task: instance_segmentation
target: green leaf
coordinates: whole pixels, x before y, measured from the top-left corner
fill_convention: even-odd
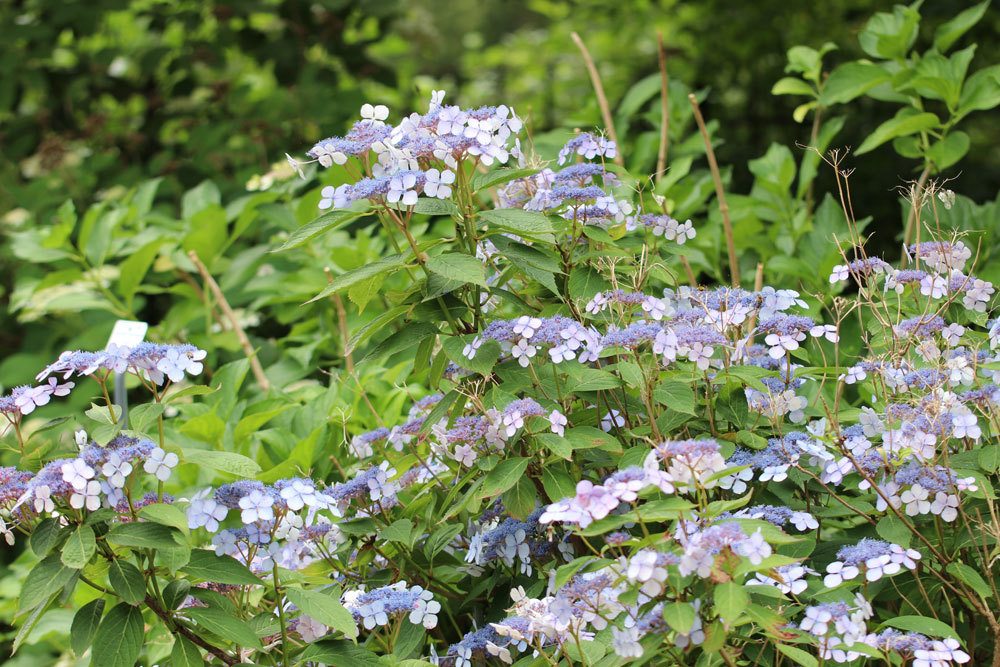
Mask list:
[[[550,219],[542,213],[520,209],[493,209],[482,211],[478,214],[479,219],[485,221],[489,227],[494,228],[524,236],[533,237],[555,233],[556,229]]]
[[[575,363],[565,365],[569,379],[566,389],[571,392],[593,391],[615,389],[621,387],[621,381],[616,376],[609,372],[601,369],[591,368]]]
[[[165,239],[158,239],[147,244],[130,255],[119,267],[118,290],[127,305],[131,305],[134,295],[153,263]]]
[[[37,564],[28,574],[21,589],[18,610],[22,611],[35,608],[48,602],[51,596],[63,589],[72,579],[78,571],[63,565],[58,554],[52,554]]]
[[[543,272],[553,274],[562,273],[559,261],[553,254],[548,254],[535,247],[523,244],[504,236],[498,236],[493,239],[494,244],[500,252],[501,256],[523,270],[536,269]]]
[[[353,270],[348,271],[335,277],[321,292],[306,303],[312,303],[333,294],[344,290],[362,281],[381,275],[397,271],[405,265],[406,261],[403,255],[395,254],[367,264]]]
[[[561,273],[561,269],[556,259],[537,249],[502,236],[494,236],[493,241],[501,256],[512,264],[520,271],[533,281],[539,283],[554,294],[559,294],[559,289],[555,281],[554,274]]]
[[[182,246],[185,251],[194,251],[209,268],[216,256],[223,250],[228,234],[228,225],[225,209],[218,205],[212,205],[193,215],[189,222],[190,232],[182,239]]]
[[[784,77],[775,83],[771,91],[771,95],[803,95],[811,97],[815,96],[816,92],[814,88],[807,82],[799,78],[793,77]]]
[[[129,412],[129,420],[128,429],[141,432],[146,432],[164,411],[165,407],[164,403],[144,403],[131,408]]]
[[[110,405],[110,411],[108,406],[102,406],[95,403],[91,403],[91,408],[85,411],[87,417],[96,422],[113,426],[118,424],[121,414],[121,408],[116,405]],[[112,418],[112,411],[114,415]]]
[[[519,519],[525,519],[535,509],[537,502],[537,491],[531,479],[526,476],[521,476],[516,482],[514,486],[503,493],[502,497],[504,506],[507,512],[512,516]]]
[[[982,447],[978,453],[978,465],[984,470],[988,472],[993,473],[1000,469],[1000,444],[993,444]]]
[[[672,629],[681,634],[688,634],[693,627],[695,621],[696,615],[695,609],[691,603],[683,602],[670,602],[663,605],[663,618]]]
[[[119,558],[113,561],[110,566],[108,575],[111,588],[128,604],[137,605],[145,599],[146,587],[144,576],[134,565]]]
[[[196,645],[182,636],[175,636],[170,658],[172,667],[201,667],[205,664],[200,651]]]
[[[777,650],[794,662],[803,667],[819,667],[818,659],[806,651],[797,647],[784,644],[777,644]]]
[[[936,619],[920,616],[909,615],[907,616],[900,616],[882,623],[880,628],[887,626],[907,631],[920,633],[933,637],[951,637],[959,640],[960,638],[956,631],[950,626]]]
[[[187,517],[181,509],[175,506],[164,503],[154,503],[141,508],[138,513],[141,518],[162,525],[176,528],[185,534],[188,529],[188,524]]]
[[[298,663],[311,662],[334,666],[367,667],[385,667],[386,663],[382,658],[353,642],[344,640],[332,640],[324,639],[309,645],[297,658]]]
[[[379,531],[379,537],[385,541],[402,543],[408,546],[412,545],[412,540],[414,524],[410,519],[403,518],[395,521],[393,523]]]
[[[193,549],[188,563],[180,568],[181,572],[197,579],[223,584],[238,585],[259,585],[264,583],[250,571],[246,566],[229,556],[216,554],[210,551],[202,549]]]
[[[954,43],[959,39],[981,19],[990,3],[990,0],[986,0],[979,4],[964,10],[950,20],[938,26],[935,32],[933,45],[935,49],[943,53],[949,50]]]
[[[893,13],[879,12],[872,16],[858,36],[859,42],[863,50],[872,57],[893,60],[904,58],[917,38],[920,19],[920,15],[915,6],[895,5]]]
[[[917,112],[910,108],[904,108],[897,113],[895,117],[883,123],[871,134],[865,139],[855,152],[857,156],[864,154],[897,137],[910,135],[939,126],[940,122],[935,114],[927,112]]]
[[[946,169],[961,160],[967,154],[970,147],[970,138],[964,131],[954,131],[943,139],[934,143],[928,151],[927,155],[939,170]]]
[[[371,359],[383,359],[402,351],[410,349],[418,345],[423,340],[436,336],[439,332],[437,325],[426,322],[414,322],[409,324],[401,330],[391,334],[375,346],[362,358],[361,363]]]
[[[108,534],[107,541],[120,546],[140,548],[163,549],[172,549],[178,546],[186,546],[187,542],[181,532],[174,528],[161,525],[154,523],[139,522],[116,525]]]
[[[300,609],[303,613],[352,639],[358,636],[358,629],[351,613],[333,596],[317,591],[288,587],[284,592],[288,599]]]
[[[471,184],[473,191],[477,191],[500,185],[516,179],[524,178],[538,173],[539,169],[529,168],[500,168],[484,173],[476,173],[472,179]]]
[[[142,615],[138,608],[126,603],[120,603],[111,609],[101,622],[94,636],[91,665],[95,667],[134,667],[140,655],[143,643],[144,628]]]
[[[513,487],[524,473],[532,459],[528,457],[518,457],[503,460],[487,473],[479,490],[478,497],[483,498],[493,498]]]
[[[407,211],[412,210],[413,213],[434,216],[456,216],[460,215],[459,209],[453,201],[426,197],[418,199],[415,205],[409,207],[401,203],[392,204],[388,204],[389,207],[399,211]]]
[[[694,416],[697,416],[695,391],[686,383],[678,381],[663,381],[653,389],[653,398],[658,402],[666,406],[671,410]]]
[[[468,336],[441,336],[442,348],[449,359],[460,367],[470,370],[485,376],[490,374],[499,357],[500,348],[496,341],[488,340],[483,342],[472,359],[468,359],[463,353],[465,346],[470,343],[476,336],[470,335]]]
[[[980,111],[992,109],[1000,104],[1000,64],[979,70],[970,76],[963,86],[959,104],[959,115],[963,116],[973,111]]]
[[[966,564],[955,561],[947,566],[946,570],[973,590],[980,596],[985,599],[993,596],[993,591],[987,582],[977,570]]]
[[[571,497],[575,495],[575,482],[572,476],[559,466],[553,465],[547,465],[543,468],[542,475],[542,484],[546,494],[552,502]]]
[[[584,266],[578,266],[571,269],[568,284],[570,296],[574,301],[580,303],[589,301],[598,293],[611,289],[610,283],[598,272],[590,267]]]
[[[889,542],[897,544],[905,547],[909,545],[912,535],[910,531],[902,521],[894,515],[888,515],[881,518],[876,525],[876,531],[880,537]]]
[[[40,522],[32,532],[29,539],[29,545],[33,553],[40,558],[45,558],[49,553],[61,540],[67,536],[69,532],[68,528],[63,528],[55,518],[46,518]]]
[[[356,211],[344,209],[330,211],[320,216],[311,222],[295,230],[282,245],[270,252],[281,252],[302,246],[320,235],[340,228],[367,214],[367,210],[363,211]]]
[[[481,261],[474,256],[468,254],[455,252],[437,255],[428,259],[426,266],[429,271],[448,279],[463,283],[470,283],[482,286],[487,286],[484,267]]]
[[[66,566],[73,569],[82,569],[92,558],[96,550],[95,534],[89,526],[80,525],[70,534],[63,547],[61,554],[62,563]]]
[[[592,426],[580,426],[571,428],[565,430],[564,438],[566,439],[573,450],[581,450],[595,448],[600,448],[606,451],[620,451],[621,447],[620,442],[612,435]]]
[[[241,647],[262,648],[260,641],[249,625],[245,622],[230,615],[219,609],[211,607],[206,608],[198,607],[183,609],[183,614],[205,629],[221,638],[228,640]]]
[[[839,66],[832,72],[825,82],[819,100],[821,105],[826,106],[845,103],[859,97],[876,86],[891,80],[891,74],[880,66],[873,63],[863,61],[847,62]]]
[[[70,641],[72,649],[79,658],[90,646],[98,629],[106,604],[104,599],[98,598],[88,603],[79,609],[74,616],[70,630]]]
[[[261,470],[259,464],[247,457],[233,452],[192,449],[183,449],[183,461],[196,462],[199,466],[245,478],[254,478]]]
[[[287,410],[292,406],[285,404],[271,409],[247,415],[240,419],[233,431],[233,437],[235,442],[244,442],[263,427],[267,423]],[[252,462],[252,458],[247,460]]]
[[[181,579],[175,579],[169,583],[163,588],[162,595],[163,602],[168,610],[176,610],[187,597],[190,591],[191,585],[187,580]]]
[[[749,596],[745,588],[741,584],[731,581],[722,583],[716,586],[713,595],[715,611],[727,624],[732,624],[741,614],[749,603]]]

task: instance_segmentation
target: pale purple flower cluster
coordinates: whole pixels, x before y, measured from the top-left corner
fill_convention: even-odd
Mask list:
[[[347,591],[342,596],[342,603],[352,614],[356,622],[362,625],[365,630],[371,631],[390,624],[391,619],[406,616],[410,622],[429,630],[436,627],[441,606],[439,602],[434,600],[432,592],[417,586],[408,587],[405,581],[367,591],[363,589]]]
[[[918,551],[875,539],[866,538],[854,545],[844,547],[837,552],[837,560],[829,564],[826,569],[827,574],[824,578],[824,585],[833,588],[862,574],[868,582],[876,581],[884,576],[896,574],[904,568],[912,570],[916,568],[916,562],[922,557]]]
[[[523,521],[509,516],[499,519],[492,519],[485,515],[482,524],[477,526],[469,541],[465,562],[481,567],[498,561],[509,568],[517,568],[521,573],[530,575],[533,571],[533,563],[549,560],[554,553],[559,552],[568,560],[572,558],[573,551],[568,542],[550,537],[546,528],[539,520],[543,512],[543,508],[537,508]]]
[[[412,113],[394,126],[386,124],[389,112],[385,106],[365,104],[361,110],[362,120],[356,123],[344,137],[331,137],[318,142],[306,155],[326,168],[356,160],[364,172],[364,177],[354,183],[323,187],[320,209],[345,208],[360,200],[411,207],[416,204],[420,196],[441,199],[451,198],[459,163],[466,160],[487,165],[507,163],[511,157],[521,158],[519,142],[515,138],[522,128],[522,122],[510,108],[489,106],[464,110],[456,106],[442,106],[444,92],[435,91],[428,112],[423,115]],[[301,173],[299,162],[289,156],[289,163]]]
[[[84,377],[102,371],[109,373],[131,373],[147,379],[157,385],[162,385],[167,379],[175,383],[184,380],[187,375],[195,376],[201,373],[206,352],[192,345],[186,344],[173,345],[143,342],[131,348],[113,345],[101,352],[75,351],[63,352],[58,359],[40,372],[36,378],[40,382],[52,375],[61,375],[64,380],[73,376]]]

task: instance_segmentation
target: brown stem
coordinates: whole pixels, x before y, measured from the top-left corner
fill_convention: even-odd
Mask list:
[[[762,290],[763,285],[764,267],[763,262],[758,262],[756,269],[754,281],[754,291],[758,293]],[[748,347],[753,345],[754,338],[753,334],[756,324],[756,310],[750,317],[748,327],[751,333],[748,342]]]
[[[624,166],[623,152],[616,133],[610,108],[603,86],[601,78],[594,61],[585,44],[577,33],[573,32],[571,37],[576,45],[580,50],[592,82],[601,112],[605,127],[611,140],[615,142],[617,149],[614,162],[620,166]]]
[[[658,60],[661,82],[661,116],[660,141],[656,165],[655,180],[658,184],[665,172],[669,141],[669,80],[666,66],[667,56],[664,44],[662,32],[657,32]]]
[[[343,301],[338,292],[331,295],[331,299],[335,305],[338,323],[338,327],[342,343],[347,370],[351,373],[355,372],[352,351],[349,346],[349,335],[346,312]],[[332,283],[333,279],[333,275],[330,267],[324,267],[324,271],[327,277],[328,283]]]
[[[680,259],[690,286],[694,289],[698,287],[696,276],[686,256],[680,254]]]
[[[927,163],[919,177],[914,189],[913,195],[911,199],[911,208],[907,218],[904,234],[904,245],[909,246],[913,233],[914,222],[919,226],[919,211],[923,196],[923,190],[930,175],[931,168],[931,164]]]
[[[260,388],[266,392],[270,390],[270,384],[264,372],[256,353],[238,319],[218,284],[198,256],[196,252],[192,250],[187,254],[217,301],[220,307],[234,329],[243,351],[250,363],[251,369]]]
[[[694,94],[689,94],[688,98],[692,106],[693,112],[705,145],[707,158],[713,179],[720,212],[722,217],[727,246],[732,286],[736,287],[740,286],[740,277],[729,210],[718,165],[707,129],[697,100]]]
[[[227,665],[234,665],[239,664],[239,660],[220,649],[210,644],[187,628],[182,624],[176,623],[169,613],[162,609],[152,597],[146,596],[144,602],[148,608],[162,620],[167,626],[193,643],[207,651]]]

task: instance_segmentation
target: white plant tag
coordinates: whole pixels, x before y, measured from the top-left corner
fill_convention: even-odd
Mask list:
[[[133,348],[143,341],[149,326],[147,322],[123,320],[118,320],[115,324],[107,342],[106,349],[112,345],[115,345],[128,348]]]

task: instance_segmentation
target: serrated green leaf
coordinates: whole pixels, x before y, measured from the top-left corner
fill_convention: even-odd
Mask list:
[[[405,266],[406,261],[403,255],[396,254],[365,264],[360,267],[343,273],[337,276],[318,294],[306,303],[312,303],[335,293],[345,290],[353,285],[376,276],[395,272]]]
[[[989,598],[993,596],[992,588],[978,571],[971,566],[955,561],[948,564],[946,570],[978,594],[982,598]]]
[[[456,252],[433,256],[429,258],[426,264],[428,270],[447,279],[463,283],[469,283],[487,287],[484,267],[481,260],[472,255]]]
[[[199,466],[245,478],[254,478],[261,470],[259,464],[247,457],[233,452],[184,448],[183,453],[183,461],[195,461]]]
[[[56,593],[69,583],[76,574],[77,570],[67,567],[61,562],[59,554],[52,554],[41,561],[29,572],[20,591],[19,606],[20,611],[31,609],[44,604]]]
[[[98,629],[106,604],[104,599],[98,598],[88,603],[79,609],[74,616],[70,630],[70,638],[71,648],[79,658],[90,646]]]
[[[80,525],[69,534],[61,552],[62,563],[67,567],[74,569],[82,569],[92,558],[96,550],[96,541],[93,529],[86,525]]]
[[[912,632],[917,632],[932,637],[951,637],[956,639],[960,639],[958,633],[950,626],[936,619],[921,616],[911,615],[897,617],[884,622],[879,627],[891,627]]]
[[[516,179],[524,178],[538,173],[539,169],[527,168],[499,168],[483,173],[476,173],[472,179],[471,184],[473,191],[477,191],[500,185]]]
[[[128,604],[137,605],[145,599],[146,587],[144,576],[134,565],[119,558],[111,563],[108,574],[111,589],[121,597]]]
[[[241,647],[261,648],[260,640],[246,622],[234,617],[219,609],[211,607],[205,608],[197,607],[183,609],[183,614],[205,629],[219,637],[230,641]]]
[[[174,643],[171,652],[171,663],[172,667],[202,667],[205,663],[200,651],[197,646],[182,636],[175,636]]]
[[[180,568],[180,572],[197,579],[223,584],[236,585],[259,585],[264,583],[250,571],[246,566],[229,556],[216,554],[210,551],[202,549],[193,549],[187,564]]]
[[[784,644],[777,644],[777,650],[794,662],[802,667],[819,667],[818,659],[804,650],[797,647]]]
[[[367,211],[355,211],[344,209],[330,211],[320,216],[311,222],[293,231],[282,245],[270,252],[281,252],[302,246],[318,236],[342,227],[367,214]]]
[[[536,237],[555,233],[556,229],[550,219],[542,213],[520,209],[493,209],[479,212],[478,217],[490,227],[528,237]]]
[[[342,640],[328,640],[324,639],[309,645],[302,653],[297,656],[297,661],[301,663],[307,662],[320,663],[327,665],[341,665],[355,667],[384,667],[387,663],[380,657],[365,648],[350,641]]]
[[[358,629],[351,613],[341,604],[337,598],[322,592],[290,587],[284,591],[289,600],[299,608],[303,613],[351,639],[358,637]]]
[[[665,381],[657,384],[653,391],[653,398],[658,402],[677,412],[697,416],[695,391],[687,383],[676,381]]]
[[[108,534],[106,539],[110,542],[120,546],[140,548],[163,549],[171,549],[181,546],[186,546],[187,542],[181,532],[174,528],[153,523],[143,522],[116,525]]]
[[[672,629],[681,634],[688,634],[693,627],[696,616],[696,611],[691,603],[683,602],[671,602],[663,604],[663,618]]]
[[[721,583],[715,587],[713,596],[715,611],[727,624],[732,624],[741,614],[749,603],[749,597],[746,590],[741,584],[731,581]]]
[[[493,498],[514,486],[526,470],[532,459],[528,457],[518,457],[503,460],[487,473],[479,490],[478,498]]]
[[[134,667],[140,655],[143,643],[144,628],[142,615],[138,608],[123,602],[112,608],[101,622],[94,637],[91,663],[92,667]]]

